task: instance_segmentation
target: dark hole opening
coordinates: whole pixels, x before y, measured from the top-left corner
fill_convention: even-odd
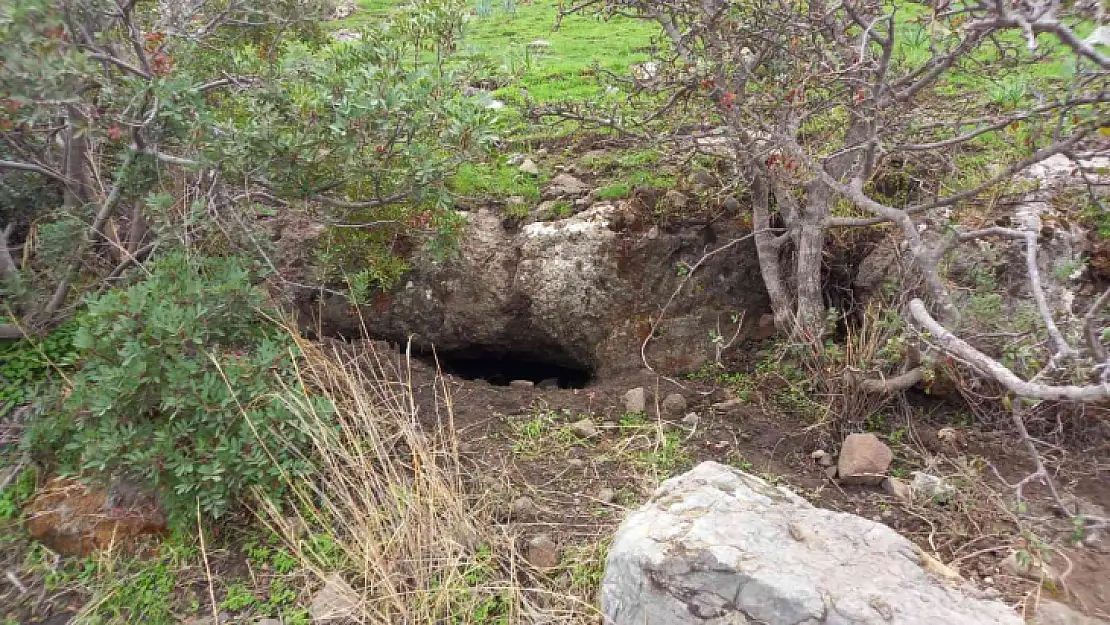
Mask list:
[[[513,380],[529,380],[539,387],[571,389],[583,388],[591,382],[594,373],[589,368],[541,359],[525,354],[509,354],[465,352],[439,352],[435,354],[425,353],[420,356],[434,366],[438,360],[439,367],[444,373],[470,380],[483,380],[493,385],[508,386]]]

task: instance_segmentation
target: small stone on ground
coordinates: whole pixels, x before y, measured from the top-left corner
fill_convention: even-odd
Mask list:
[[[685,397],[677,393],[672,393],[665,398],[662,404],[661,409],[664,417],[671,418],[684,414],[687,408],[687,401]]]
[[[544,533],[533,538],[528,542],[526,552],[526,558],[530,564],[538,568],[551,568],[557,566],[559,561],[558,552],[558,546],[554,540],[549,536]]]
[[[624,405],[626,413],[643,413],[646,409],[646,392],[641,386],[628,391],[624,396]]]
[[[611,488],[603,488],[599,491],[598,498],[600,502],[604,503],[609,504],[614,502],[616,498],[616,491]]]
[[[538,509],[535,503],[530,497],[524,496],[518,498],[512,503],[511,512],[513,520],[530,520],[535,519],[538,513]]]
[[[315,623],[337,623],[358,618],[357,609],[359,598],[355,590],[338,574],[334,574],[328,577],[324,587],[314,596],[309,608],[309,613]]]
[[[525,159],[523,163],[520,165],[519,170],[523,173],[529,174],[534,176],[539,175],[540,171],[538,167],[534,161],[530,159]]]
[[[570,431],[575,435],[581,438],[590,439],[598,436],[599,430],[592,420],[587,418],[578,421],[570,425]]]
[[[838,475],[845,484],[878,485],[883,481],[893,459],[893,454],[887,445],[880,440],[873,434],[868,433],[860,434],[850,434],[844,441],[838,460]]]
[[[572,175],[565,173],[561,173],[553,178],[548,185],[544,192],[544,199],[554,199],[562,197],[578,197],[587,194],[590,190],[589,186]]]
[[[956,488],[947,483],[943,478],[922,472],[916,471],[913,474],[912,487],[914,495],[926,499],[936,499],[941,501],[946,500],[956,493]]]
[[[893,477],[887,477],[882,484],[883,490],[892,496],[906,503],[912,502],[914,489],[911,486],[899,478]]]

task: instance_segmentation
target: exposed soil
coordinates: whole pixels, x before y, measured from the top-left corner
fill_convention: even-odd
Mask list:
[[[958,486],[960,492],[948,503],[903,503],[876,487],[847,487],[829,478],[810,454],[819,448],[834,453],[828,432],[797,416],[750,405],[715,412],[711,406],[729,398],[725,391],[700,382],[682,381],[683,387],[645,372],[594,381],[582,389],[524,388],[447,375],[463,452],[485,488],[498,496],[506,512],[503,520],[519,525],[522,543],[539,532],[554,536],[564,554],[592,549],[612,535],[625,510],[637,507],[661,480],[705,460],[723,462],[787,485],[819,506],[857,514],[888,525],[959,570],[962,576],[983,588],[993,588],[1009,603],[1031,615],[1038,597],[1051,597],[1101,619],[1110,616],[1110,537],[1090,537],[1076,544],[1072,522],[1051,512],[1047,491],[1036,484],[1025,487],[1026,509],[1018,511],[1013,493],[997,476],[1015,484],[1031,470],[1017,438],[1008,429],[952,421],[953,410],[935,409],[929,419],[888,423],[883,427],[896,454],[895,472],[927,468]],[[1050,453],[1059,483],[1088,505],[1110,508],[1110,484],[1104,459],[1110,443],[1098,426],[1073,433],[1057,453]],[[646,423],[631,425],[622,422],[624,392],[639,385],[649,390],[649,414],[659,414],[651,398],[681,392],[699,418],[696,426],[649,417]],[[1045,559],[1061,578],[1058,587],[1017,576],[1000,568],[1000,564],[1015,548]],[[425,363],[412,363],[413,383],[426,415],[433,414],[434,369]],[[568,433],[566,426],[589,414],[601,433],[595,440],[582,440]],[[540,510],[534,519],[510,519],[511,501],[522,496],[532,497]],[[526,424],[549,418],[545,429],[526,435]],[[681,447],[674,451],[661,442],[664,432],[671,432]],[[605,503],[597,497],[606,487],[617,492],[616,502]]]
[[[496,520],[511,527],[522,550],[530,539],[544,533],[556,541],[561,561],[557,572],[585,601],[604,564],[605,548],[626,512],[639,506],[662,480],[707,459],[728,464],[789,487],[818,506],[856,514],[887,524],[951,566],[980,588],[993,590],[1017,610],[1031,614],[1039,597],[1051,597],[1101,619],[1110,616],[1110,536],[1088,536],[1077,544],[1072,522],[1050,512],[1048,493],[1040,486],[1027,486],[1025,510],[1016,509],[1014,495],[997,476],[1013,484],[1029,473],[1030,463],[1005,423],[972,423],[937,399],[924,396],[908,398],[918,409],[912,412],[889,406],[887,413],[919,416],[892,417],[870,428],[885,436],[896,455],[894,474],[926,468],[957,486],[959,493],[946,502],[903,503],[877,487],[848,487],[830,478],[811,454],[819,448],[834,454],[840,438],[833,429],[758,400],[717,411],[712,406],[733,399],[727,390],[698,381],[667,381],[646,371],[590,380],[583,388],[561,388],[547,378],[559,376],[508,361],[504,370],[487,361],[470,370],[465,362],[452,362],[453,372],[445,375],[462,456],[470,468],[471,489],[488,494],[500,511]],[[1106,461],[1110,440],[1098,419],[1068,421],[1054,435],[1047,424],[1033,423],[1043,441],[1057,443],[1047,455],[1060,485],[1087,508],[1110,508],[1110,483]],[[399,370],[409,371],[421,418],[430,427],[435,425],[437,372],[433,361],[407,360],[395,348],[373,343],[378,356],[397,361]],[[210,536],[212,574],[226,583],[242,578],[267,588],[267,573],[253,569],[233,546],[240,538]],[[21,622],[63,623],[80,609],[85,597],[65,591],[27,603]],[[1042,583],[1005,571],[999,564],[1016,549],[1046,559],[1060,579],[1058,584]],[[205,570],[192,566],[179,572],[180,605],[208,605]],[[659,419],[661,398],[676,392],[684,396],[697,419]],[[648,418],[636,419],[624,414],[623,395],[634,386],[648,389]],[[585,439],[574,434],[570,425],[589,417],[598,433]],[[514,500],[530,497],[535,511],[525,517],[514,514]],[[319,585],[308,575],[302,581],[301,596],[309,598]],[[541,386],[506,383],[533,375],[549,381]],[[232,614],[229,622],[254,622],[248,613],[241,619]],[[12,571],[21,563],[10,558],[4,563]]]

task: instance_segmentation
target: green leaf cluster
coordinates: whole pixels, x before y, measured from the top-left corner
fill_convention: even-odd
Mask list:
[[[307,469],[296,449],[304,440],[280,394],[290,376],[296,353],[284,330],[263,317],[269,305],[248,262],[237,258],[195,258],[179,251],[150,263],[148,276],[130,286],[91,298],[77,325],[74,343],[84,362],[67,395],[59,399],[57,412],[37,418],[27,438],[33,450],[55,454],[64,471],[104,476],[125,475],[157,485],[172,519],[194,521],[196,503],[212,519],[226,514],[254,488],[276,495],[284,484],[283,473],[297,475]]]

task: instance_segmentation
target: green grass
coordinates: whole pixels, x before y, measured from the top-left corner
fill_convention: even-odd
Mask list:
[[[546,214],[540,215],[541,219],[549,220],[562,219],[571,216],[574,212],[572,204],[570,202],[563,200],[559,200],[552,203],[547,209]]]
[[[448,182],[452,191],[462,196],[471,198],[500,199],[517,196],[523,197],[526,201],[537,202],[540,196],[540,185],[543,178],[521,172],[518,167],[505,164],[464,164]]]
[[[607,21],[581,16],[565,17],[559,29],[555,29],[560,2],[556,0],[535,0],[530,4],[517,3],[515,12],[511,14],[504,11],[500,2],[494,2],[494,12],[488,16],[471,15],[464,32],[465,42],[463,51],[481,58],[504,74],[517,77],[516,83],[498,93],[498,97],[519,98],[521,88],[526,89],[530,98],[540,103],[569,99],[576,100],[596,98],[603,90],[592,78],[596,67],[626,75],[631,65],[649,60],[651,39],[659,31],[653,24],[626,18],[617,18]],[[403,3],[397,0],[361,0],[361,10],[339,24],[346,29],[376,22],[387,17]],[[550,46],[531,46],[538,40],[549,42]]]
[[[598,200],[612,200],[629,198],[636,189],[668,189],[676,187],[677,181],[673,175],[662,174],[647,170],[640,170],[622,177],[619,181],[613,182],[597,189],[595,195]]]

